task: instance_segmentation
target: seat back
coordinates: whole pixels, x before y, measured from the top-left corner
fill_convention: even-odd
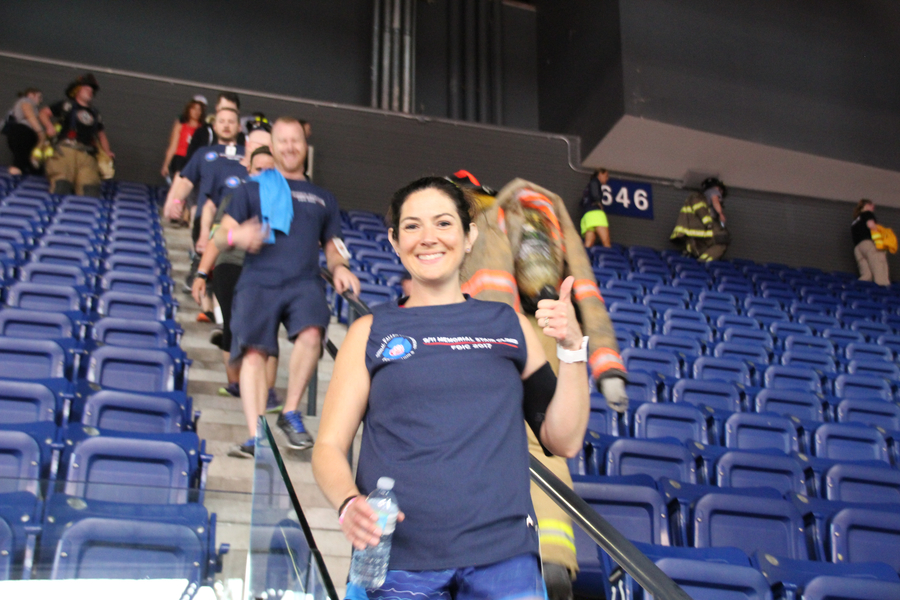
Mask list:
[[[886,379],[896,382],[900,381],[900,367],[891,361],[880,359],[857,358],[850,361],[847,367],[848,374],[869,375]]]
[[[669,544],[667,512],[663,498],[655,488],[638,485],[627,485],[580,479],[572,483],[574,491],[592,507],[600,515],[632,541],[653,544]]]
[[[723,341],[716,345],[713,356],[725,358],[732,358],[743,361],[747,361],[766,364],[769,362],[769,354],[761,345],[752,343],[746,343],[735,341]],[[767,335],[761,331],[746,330]],[[731,327],[729,331],[734,331]]]
[[[820,422],[824,422],[824,410],[822,397],[812,392],[806,391],[765,388],[759,391],[755,399],[755,410],[759,413],[770,412],[790,417],[795,417],[799,419]]]
[[[115,271],[109,271],[101,277],[100,286],[102,290],[128,293],[154,295],[158,296],[163,294],[165,290],[162,281],[156,276],[147,274]]]
[[[69,454],[66,476],[65,493],[85,499],[137,504],[185,504],[188,500],[188,490],[192,472],[191,461],[182,446],[170,440],[156,439],[139,439],[104,435],[87,438],[76,442]]]
[[[845,399],[838,404],[836,414],[838,423],[860,423],[864,425],[891,431],[900,431],[900,405],[890,402],[879,400]]]
[[[828,423],[818,427],[815,432],[813,441],[815,454],[818,457],[847,461],[870,460],[881,461],[890,464],[887,445],[884,436],[875,429],[854,424],[842,424]]]
[[[696,465],[693,457],[687,449],[679,444],[637,439],[619,439],[612,443],[607,450],[606,463],[606,474],[613,476],[644,474],[656,479],[665,478],[687,483],[697,483]]]
[[[82,297],[78,290],[70,286],[18,282],[9,287],[7,294],[7,305],[14,307],[31,310],[56,312],[83,311]]]
[[[0,432],[0,494],[21,491],[37,492],[40,475],[41,451],[39,444],[32,436],[25,432],[3,428]]]
[[[11,337],[49,340],[70,338],[74,337],[75,329],[70,318],[64,313],[29,310],[13,308],[0,310],[0,335]]]
[[[693,441],[705,444],[709,443],[706,419],[701,411],[695,407],[687,404],[651,403],[643,403],[636,408],[633,419],[634,427],[634,438],[660,438],[669,437],[677,439],[682,442]]]
[[[25,423],[49,421],[54,422],[56,417],[57,403],[56,396],[52,390],[42,384],[28,381],[20,381],[0,379],[0,423],[7,424]]]
[[[66,353],[60,345],[50,340],[40,340],[0,337],[0,377],[4,378],[25,380],[63,378],[66,374]]]
[[[848,598],[852,598],[856,600],[875,600],[900,598],[900,583],[889,581],[881,581],[852,577],[843,577],[822,575],[814,578],[806,586],[803,591],[803,600],[842,600]]]
[[[801,349],[796,350],[788,350],[782,354],[781,360],[783,365],[788,366],[793,366],[810,367],[826,373],[837,373],[837,367],[834,358],[829,354],[812,349],[807,350]]]
[[[146,395],[110,390],[102,390],[89,396],[85,402],[82,411],[82,424],[106,430],[153,434],[172,433],[180,433],[185,427],[185,414],[190,414],[190,408],[181,406],[175,399],[163,396]]]
[[[136,348],[166,348],[171,345],[170,332],[164,323],[157,321],[141,321],[108,317],[97,320],[92,329],[92,336],[95,341],[116,346],[122,346]]]
[[[80,267],[68,265],[59,265],[39,263],[28,263],[20,267],[19,274],[21,281],[40,284],[44,284],[68,286],[86,286],[88,282],[84,272]]]
[[[695,378],[709,381],[722,381],[747,386],[751,385],[751,378],[749,367],[743,361],[731,358],[726,358],[703,356],[698,359],[694,362],[693,369]]]
[[[725,422],[725,445],[729,448],[745,450],[762,450],[766,449],[777,450],[788,454],[799,450],[799,443],[796,429],[788,418],[780,416],[749,413],[735,413]]]
[[[827,500],[861,503],[890,504],[900,505],[900,471],[894,469],[874,467],[853,464],[839,463],[829,468],[825,475],[825,490]]]
[[[98,297],[97,312],[102,316],[138,320],[162,321],[168,318],[168,305],[161,297],[114,291],[106,291]]]
[[[801,350],[806,351],[815,350],[833,356],[835,355],[834,345],[828,340],[817,336],[797,334],[792,334],[787,336],[784,343],[785,350],[791,351],[794,350]]]
[[[692,507],[691,518],[693,545],[700,548],[713,547],[736,547],[749,554],[759,551],[773,555],[796,559],[808,559],[802,517],[797,509],[787,500],[718,493],[710,493],[701,497]]]
[[[829,531],[830,551],[830,560],[836,563],[886,562],[896,571],[900,571],[900,552],[896,552],[900,545],[900,512],[890,512],[852,507],[841,510],[831,519]]]
[[[890,385],[883,378],[869,375],[855,374],[840,374],[835,381],[835,395],[842,399],[851,398],[892,400],[892,395]]]
[[[680,362],[675,354],[666,351],[638,348],[632,348],[622,351],[622,359],[628,371],[641,371],[652,374],[659,374],[665,377],[677,378],[681,376],[681,369]]]
[[[197,533],[185,525],[120,519],[86,518],[74,523],[63,532],[56,549],[50,579],[106,579],[113,573],[116,578],[135,579],[162,579],[183,578],[191,582],[199,582],[204,564],[204,550]]]
[[[167,392],[175,390],[176,380],[176,369],[172,356],[162,350],[129,348],[104,346],[93,351],[90,356],[88,365],[87,380],[98,385],[115,389],[140,392]]]
[[[722,455],[716,462],[715,472],[717,485],[724,488],[742,488],[769,487],[775,489],[782,495],[789,493],[807,494],[806,480],[802,467],[790,456],[777,456],[765,453],[736,451],[729,451]]]
[[[685,403],[700,407],[708,407],[715,410],[727,412],[736,412],[741,410],[741,399],[738,391],[733,384],[728,382],[682,379],[675,384],[672,389],[672,399],[674,403]]]
[[[785,390],[797,390],[822,394],[822,383],[820,377],[812,367],[790,366],[772,365],[767,368],[764,375],[764,387]]]
[[[850,342],[845,349],[845,355],[848,360],[859,359],[870,359],[891,361],[895,360],[891,348],[881,343],[874,344],[855,342]]]
[[[772,593],[766,580],[760,572],[748,566],[741,566],[687,559],[666,557],[656,561],[656,565],[674,581],[690,597],[695,600],[719,600],[726,598],[730,600],[772,600]]]

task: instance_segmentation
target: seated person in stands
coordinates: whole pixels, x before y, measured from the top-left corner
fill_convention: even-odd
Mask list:
[[[604,247],[611,247],[608,220],[602,204],[603,190],[609,179],[608,171],[602,168],[595,171],[584,191],[581,202],[582,216],[580,223],[581,234],[584,239],[584,247],[589,248],[599,243]]]
[[[702,193],[691,194],[683,205],[670,239],[675,243],[683,246],[684,253],[697,259],[702,262],[707,262],[721,259],[727,249],[731,236],[725,227],[724,200],[727,195],[727,188],[719,179],[711,177],[704,180],[701,186]]]

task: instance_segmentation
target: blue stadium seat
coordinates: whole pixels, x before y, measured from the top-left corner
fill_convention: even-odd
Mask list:
[[[887,443],[881,433],[874,429],[856,424],[844,424],[826,423],[818,427],[814,434],[814,452],[817,457],[826,458],[843,461],[880,461],[890,465]]]
[[[771,324],[769,330],[775,338],[777,342],[783,344],[787,337],[791,335],[805,335],[812,336],[813,332],[809,326],[798,323],[782,322],[778,321]]]
[[[16,282],[7,289],[7,306],[30,310],[60,312],[74,311],[79,312],[87,312],[90,308],[86,294],[76,288],[69,286]]]
[[[825,498],[829,500],[860,503],[889,504],[895,504],[900,505],[900,470],[848,463],[839,463],[830,467],[825,474]]]
[[[642,474],[648,475],[656,479],[664,478],[689,483],[697,483],[696,463],[693,456],[682,444],[640,439],[618,439],[610,444],[606,451],[606,474],[612,476],[620,476]]]
[[[601,292],[604,302],[607,307],[611,306],[614,302],[626,302],[631,303],[635,301],[635,296],[631,292],[624,290],[613,289],[605,288]]]
[[[24,380],[56,379],[68,377],[67,369],[71,364],[65,349],[55,341],[0,337],[0,378]]]
[[[371,262],[369,268],[370,272],[377,277],[384,281],[393,275],[399,275],[404,276],[408,275],[406,268],[404,266],[393,263],[379,262]]]
[[[711,493],[703,496],[692,506],[691,517],[693,546],[700,548],[730,546],[738,548],[749,554],[759,551],[794,559],[807,559],[808,555],[804,533],[804,522],[800,513],[791,503],[784,500],[719,493]]]
[[[640,372],[626,373],[626,391],[630,403],[658,402],[658,383],[654,377],[646,373]]]
[[[823,393],[821,377],[812,367],[792,366],[772,365],[765,370],[763,381],[764,387],[783,390],[795,390],[811,392],[819,394]]]
[[[706,325],[709,323],[708,318],[702,313],[693,309],[681,308],[670,308],[663,312],[663,321],[683,320],[690,321]]]
[[[805,351],[814,350],[833,356],[835,355],[835,349],[833,344],[828,340],[817,336],[797,334],[792,334],[787,336],[784,342],[784,346],[785,350],[801,350]]]
[[[628,371],[641,371],[652,374],[658,374],[667,378],[677,378],[681,376],[681,365],[677,355],[667,351],[637,348],[633,348],[622,351],[622,359]]]
[[[634,437],[648,439],[668,437],[675,438],[682,442],[696,441],[705,444],[709,443],[706,418],[700,410],[695,407],[685,404],[655,403],[643,403],[638,406],[634,413],[633,421],[634,427]]]
[[[694,378],[709,381],[722,381],[745,386],[752,386],[751,374],[748,366],[745,362],[736,359],[705,356],[699,358],[694,362],[693,369]]]
[[[766,331],[757,330],[740,327],[727,327],[721,334],[721,338],[726,342],[730,342],[754,345],[758,348],[764,350],[766,353],[774,351],[774,341],[771,334]]]
[[[38,247],[31,252],[31,258],[32,262],[73,266],[78,267],[84,270],[93,272],[97,270],[96,262],[92,255],[80,250],[58,248]]]
[[[848,344],[855,342],[865,343],[865,337],[860,332],[847,330],[835,327],[836,328],[827,328],[819,333],[825,338],[833,342],[842,353]]]
[[[783,353],[781,357],[782,364],[786,366],[803,367],[810,367],[818,370],[824,373],[837,374],[837,368],[835,360],[833,356],[813,349],[807,350],[800,349],[796,350],[788,350]]]
[[[652,309],[657,316],[661,315],[670,309],[677,308],[687,308],[687,302],[674,296],[666,295],[648,294],[643,298],[643,303]]]
[[[97,301],[97,313],[103,317],[109,317],[139,320],[162,321],[173,319],[177,304],[174,300],[156,296],[115,291],[102,292]]]
[[[891,400],[893,396],[889,383],[882,378],[868,375],[842,374],[835,379],[834,387],[835,395],[840,398],[874,399]]]
[[[72,425],[66,431],[66,449],[62,460],[66,468],[64,493],[84,499],[136,504],[183,504],[189,502],[192,485],[199,484],[201,476],[201,443],[194,432],[145,435],[135,433],[114,435],[108,434],[100,435],[98,430],[80,425]]]
[[[183,373],[184,366],[177,363],[170,353],[156,349],[140,349],[110,346],[103,346],[91,352],[89,359],[86,380],[105,388],[139,392],[160,392],[183,391],[186,386]]]
[[[677,403],[685,403],[704,408],[708,407],[714,410],[730,413],[741,411],[741,398],[737,389],[733,384],[728,382],[682,379],[673,386],[672,393],[672,402]]]
[[[900,368],[895,363],[879,359],[866,359],[858,358],[850,361],[847,365],[847,373],[855,375],[866,375],[883,378],[895,383],[900,382]]]
[[[856,321],[851,324],[851,330],[856,331],[862,334],[872,341],[876,340],[880,336],[894,333],[893,329],[887,325],[881,323],[877,323],[869,321]]]
[[[829,559],[836,563],[850,562],[851,563],[884,562],[900,572],[900,552],[896,552],[900,545],[900,512],[891,512],[852,507],[848,507],[841,510],[831,518],[829,540],[830,554]]]
[[[724,358],[732,358],[762,365],[767,365],[770,359],[769,354],[763,346],[759,344],[747,343],[736,341],[723,341],[716,345],[714,349],[714,356]],[[763,334],[766,332],[758,332]]]
[[[669,285],[656,285],[651,290],[653,294],[672,297],[682,300],[685,302],[690,302],[691,297],[689,291]]]
[[[91,337],[96,342],[104,344],[137,348],[168,348],[178,346],[181,331],[180,327],[173,332],[163,321],[136,320],[110,317],[104,317],[95,322],[91,330]]]
[[[111,255],[105,261],[106,271],[121,271],[159,276],[167,274],[168,270],[154,258],[146,257],[123,255]]]
[[[383,250],[373,250],[361,249],[356,252],[354,256],[356,259],[363,263],[386,262],[392,262],[399,265],[399,258],[397,254],[393,252],[386,252]]]
[[[24,282],[39,284],[60,285],[74,287],[92,287],[93,283],[81,268],[68,265],[59,265],[39,263],[27,263],[19,267],[19,279]]]
[[[819,576],[809,581],[802,591],[802,600],[891,600],[900,597],[900,583],[883,581],[874,581],[869,579],[845,577]]]
[[[836,408],[836,420],[841,423],[860,423],[872,427],[880,428],[887,431],[900,432],[900,405],[893,402],[886,402],[879,400],[845,399],[839,402]]]
[[[736,316],[738,313],[737,308],[732,304],[725,302],[713,300],[702,301],[702,300],[696,303],[696,309],[705,314],[712,322],[717,322],[718,317],[725,315],[732,315]]]
[[[783,310],[781,302],[776,299],[770,298],[765,298],[757,296],[746,296],[743,303],[744,309],[749,310],[755,308],[764,308],[772,310]]]
[[[740,566],[702,561],[676,558],[663,558],[656,561],[656,565],[679,585],[693,600],[718,600],[724,598],[736,600],[771,600],[772,594],[764,577],[760,572],[750,566]]]
[[[815,333],[822,334],[827,329],[840,328],[840,322],[835,318],[823,315],[816,315],[804,314],[799,317],[798,322],[810,326]]]
[[[727,303],[737,307],[738,306],[738,302],[734,294],[718,291],[705,290],[699,294],[699,301],[712,301],[716,302]]]
[[[676,335],[694,338],[704,343],[709,343],[713,341],[714,337],[712,329],[710,326],[699,322],[679,319],[674,319],[663,324],[662,333],[666,335]]]
[[[800,464],[792,457],[759,452],[752,452],[731,450],[721,455],[716,462],[715,469],[717,486],[725,488],[744,488],[769,487],[776,490],[782,495],[790,493],[807,494],[806,477]]]
[[[673,352],[680,357],[683,362],[703,355],[703,348],[699,340],[694,338],[677,335],[654,334],[647,340],[647,346],[649,349]]]
[[[672,286],[678,288],[684,289],[690,292],[695,296],[698,295],[707,289],[706,281],[693,278],[677,278],[672,281]]]
[[[10,337],[52,340],[70,338],[81,338],[85,326],[80,322],[76,325],[70,317],[71,313],[37,311],[14,308],[0,309],[0,335]]]
[[[43,236],[38,240],[38,244],[42,247],[81,251],[90,256],[96,254],[96,248],[93,240],[86,238],[67,235],[48,234]]]
[[[877,344],[891,350],[895,356],[900,356],[900,335],[880,335],[877,340]]]
[[[765,388],[759,391],[755,398],[755,408],[757,413],[764,413],[769,412],[812,422],[824,422],[825,416],[822,397],[810,391]]]
[[[615,478],[596,479],[589,477],[573,478],[573,488],[576,493],[596,510],[602,517],[632,540],[652,544],[669,544],[668,519],[663,498],[653,485],[653,480],[647,477]],[[597,556],[597,546],[592,541],[589,555]]]
[[[22,423],[43,422],[48,421],[52,423],[56,420],[57,413],[61,408],[63,400],[59,398],[56,392],[42,383],[34,381],[23,381],[0,379],[0,423],[10,425]]]
[[[30,579],[33,565],[33,550],[35,542],[34,523],[39,521],[42,503],[33,492],[20,491],[0,494],[0,581]]]
[[[0,432],[0,494],[22,491],[26,491],[36,494],[40,492],[41,466],[43,464],[41,443],[28,431],[9,428],[2,428]]]
[[[786,312],[780,310],[761,307],[755,307],[747,310],[747,316],[757,320],[765,329],[775,322],[782,322],[791,320],[790,319]]]
[[[118,271],[107,271],[100,279],[100,290],[109,291],[160,296],[171,293],[171,289],[165,280],[157,276],[146,274]]]
[[[720,315],[715,320],[716,326],[721,332],[728,328],[744,328],[754,330],[760,330],[761,326],[760,323],[751,317],[734,314],[732,315]]]
[[[797,431],[790,419],[781,416],[750,413],[735,413],[729,417],[725,423],[724,445],[728,448],[743,450],[764,450],[768,449],[777,450],[786,454],[799,451],[799,443]]]
[[[111,431],[154,434],[167,433],[178,433],[192,428],[192,403],[190,397],[171,394],[137,394],[112,390],[101,390],[87,396],[76,410],[82,415],[81,421],[83,425]]]
[[[643,338],[649,337],[653,332],[652,322],[650,318],[631,313],[623,312],[609,314],[615,331],[621,330],[630,332]]]

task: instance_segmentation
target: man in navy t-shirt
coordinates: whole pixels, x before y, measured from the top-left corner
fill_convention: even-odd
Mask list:
[[[348,266],[348,254],[340,238],[340,214],[337,202],[331,193],[307,181],[304,174],[307,145],[303,128],[297,119],[281,118],[275,122],[272,132],[272,151],[278,176],[271,171],[260,175],[275,175],[276,185],[271,177],[260,181],[249,180],[237,188],[215,235],[215,242],[220,249],[238,247],[248,251],[235,292],[232,313],[232,360],[242,359],[240,390],[251,439],[243,447],[252,447],[258,417],[265,411],[268,389],[265,366],[267,357],[278,350],[278,326],[283,323],[294,346],[290,360],[288,386],[284,409],[277,424],[287,436],[290,448],[307,449],[313,444],[297,409],[321,353],[322,336],[330,317],[318,264],[318,250],[323,248],[337,293],[352,290],[359,294],[359,282]]]

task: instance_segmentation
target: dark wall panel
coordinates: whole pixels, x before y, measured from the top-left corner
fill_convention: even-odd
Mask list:
[[[0,3],[0,49],[37,56],[203,82],[225,87],[247,88],[314,99],[361,105],[369,105],[372,13],[370,0],[305,0],[301,2],[278,0],[247,2],[236,0],[200,0],[189,2],[158,0],[150,2],[87,0],[40,0],[5,0]]]
[[[571,169],[568,155],[577,154],[579,140],[493,128],[306,101],[279,100],[244,94],[243,103],[248,111],[261,110],[271,116],[289,114],[311,121],[315,151],[315,181],[333,191],[343,207],[385,212],[391,192],[416,177],[432,174],[443,175],[462,168],[470,170],[485,183],[498,188],[515,177],[524,177],[559,193],[573,209],[589,176]],[[853,204],[733,190],[725,206],[735,240],[727,256],[851,271],[854,267],[848,230]],[[101,74],[100,82],[104,89],[98,99],[117,158],[119,179],[161,184],[158,174],[169,128],[184,98],[198,92],[210,94],[214,91],[108,74]],[[610,216],[613,241],[628,245],[647,245],[660,249],[669,247],[668,238],[687,191],[654,184],[655,221]],[[77,73],[73,70],[0,57],[0,89],[18,89],[34,83],[46,89],[59,89]],[[878,208],[879,219],[900,231],[900,210]],[[893,260],[892,277],[900,280],[900,261]],[[0,161],[8,165],[9,156],[4,146]]]
[[[900,72],[896,67],[900,59],[900,4],[891,0],[846,1],[842,0],[783,0],[775,3],[756,0],[630,0],[620,2],[625,101],[628,114],[722,135],[893,170],[900,170],[900,152],[896,152],[896,141],[900,136]]]
[[[536,38],[537,24],[535,11],[504,5],[502,11],[503,32],[502,47],[503,126],[537,130],[539,125],[537,82],[537,69]]]
[[[536,0],[538,19],[537,46],[540,128],[545,131],[564,132],[581,136],[586,152],[594,147],[625,113],[618,0],[570,0],[563,2],[552,0]]]

